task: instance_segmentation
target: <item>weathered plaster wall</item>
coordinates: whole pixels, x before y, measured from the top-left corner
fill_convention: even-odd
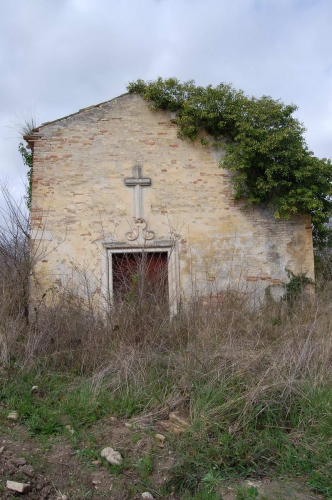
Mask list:
[[[218,166],[219,152],[201,147],[200,141],[180,140],[177,136],[177,127],[170,122],[171,114],[163,111],[150,111],[146,103],[137,95],[125,95],[101,105],[85,109],[74,115],[42,126],[34,137],[34,162],[31,222],[34,249],[40,257],[36,270],[34,294],[38,300],[54,282],[67,286],[68,278],[75,276],[75,268],[89,275],[90,285],[96,293],[103,293],[104,253],[103,241],[126,241],[125,236],[132,226],[134,213],[133,189],[125,186],[124,179],[132,176],[132,168],[137,164],[141,165],[143,176],[152,178],[152,186],[144,188],[143,200],[144,216],[157,240],[178,238],[181,291],[188,294],[195,288],[204,295],[210,292],[214,294],[230,285],[247,289],[259,286],[276,285],[287,280],[286,269],[313,277],[313,252],[310,220],[309,216],[296,216],[291,221],[275,220],[271,210],[253,207],[244,212],[233,201],[229,174]]]

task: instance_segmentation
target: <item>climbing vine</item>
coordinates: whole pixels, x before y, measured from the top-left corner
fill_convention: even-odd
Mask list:
[[[234,179],[234,196],[236,200],[245,199],[247,205],[265,204],[274,208],[275,217],[288,219],[295,213],[306,213],[311,214],[315,244],[318,248],[332,244],[332,235],[326,224],[332,215],[332,165],[330,160],[316,158],[308,148],[304,136],[305,128],[293,115],[297,108],[295,105],[287,105],[266,95],[260,98],[249,97],[227,84],[220,84],[214,87],[210,85],[206,87],[198,86],[192,81],[182,83],[175,78],[165,79],[159,78],[155,81],[146,82],[139,80],[130,83],[127,88],[130,93],[140,94],[150,105],[152,109],[160,108],[177,112],[173,122],[179,126],[178,137],[195,140],[199,132],[204,130],[212,139],[202,138],[202,146],[224,147],[227,153],[220,163],[220,167],[236,172]]]
[[[27,181],[26,194],[25,198],[28,209],[30,210],[31,206],[32,188],[32,181],[33,159],[33,152],[26,147],[21,141],[19,144],[18,150],[22,157],[24,165],[28,167],[27,177]]]
[[[289,280],[286,286],[286,292],[282,300],[286,301],[291,305],[299,299],[303,294],[305,287],[309,285],[314,287],[314,281],[307,277],[305,273],[301,273],[296,275],[290,270],[286,269],[288,276]]]

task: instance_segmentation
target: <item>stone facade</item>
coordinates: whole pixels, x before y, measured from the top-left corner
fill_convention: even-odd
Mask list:
[[[112,298],[112,253],[117,252],[153,251],[161,250],[169,253],[169,289],[171,308],[175,311],[181,297],[188,297],[193,293],[206,297],[219,297],[227,288],[236,288],[246,292],[255,289],[262,290],[271,284],[270,290],[277,290],[287,279],[287,268],[296,274],[305,273],[313,279],[313,249],[310,216],[298,215],[288,221],[275,220],[271,209],[252,207],[246,210],[232,200],[231,173],[218,167],[221,151],[201,146],[200,141],[180,140],[177,136],[177,126],[171,123],[172,113],[160,110],[152,112],[140,96],[126,94],[111,101],[84,109],[73,115],[42,125],[28,139],[34,150],[33,187],[31,217],[32,252],[38,257],[32,287],[34,299],[38,300],[55,287],[65,288],[82,280],[88,284],[90,293],[106,302]]]

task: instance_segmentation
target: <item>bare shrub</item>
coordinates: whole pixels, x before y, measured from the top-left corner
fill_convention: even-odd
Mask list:
[[[23,203],[17,203],[6,186],[0,186],[0,190],[5,202],[5,207],[0,209],[0,277],[2,288],[7,300],[2,300],[2,307],[6,308],[6,312],[13,315],[20,314],[27,315],[28,289],[30,266],[29,239],[29,217],[26,209]]]
[[[1,320],[0,337],[1,361],[5,367],[9,364],[14,351],[15,343],[22,335],[28,320],[28,307],[29,279],[31,267],[31,259],[29,249],[29,217],[24,203],[17,203],[5,185],[0,185],[0,191],[4,200],[4,207],[0,208],[0,316]]]
[[[170,317],[169,305],[165,297],[165,284],[159,283],[156,290],[148,290],[142,280],[142,268],[123,276],[123,290],[119,287],[119,293],[114,303],[107,311],[98,309],[85,275],[82,284],[87,300],[83,300],[81,292],[74,289],[58,292],[48,307],[38,310],[36,320],[27,323],[29,277],[35,257],[29,254],[29,222],[27,214],[11,197],[8,190],[4,190],[8,208],[1,213],[0,244],[0,311],[1,323],[0,336],[1,362],[5,367],[14,362],[23,369],[32,370],[39,366],[51,370],[91,376],[91,383],[96,387],[105,384],[112,392],[131,391],[137,393],[152,386],[158,387],[158,399],[146,411],[151,415],[160,415],[177,406],[185,409],[207,426],[213,421],[222,420],[227,412],[234,411],[233,429],[243,426],[253,407],[261,406],[261,411],[273,404],[287,405],[303,388],[307,381],[317,386],[332,379],[332,317],[329,293],[325,287],[318,291],[316,298],[303,295],[289,307],[287,301],[274,301],[270,298],[259,308],[251,306],[255,301],[249,292],[229,290],[204,300],[196,296],[182,305],[177,315]],[[206,394],[211,390],[218,394],[220,387],[225,387],[227,397],[218,401],[212,397],[200,406],[197,402],[197,386]],[[118,267],[128,269],[122,262]]]

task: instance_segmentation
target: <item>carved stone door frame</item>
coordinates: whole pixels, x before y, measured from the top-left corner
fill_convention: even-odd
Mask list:
[[[143,252],[156,253],[163,252],[167,253],[168,261],[167,269],[168,271],[168,298],[170,310],[170,315],[173,316],[178,312],[180,304],[180,282],[178,248],[178,241],[168,240],[156,241],[146,242],[143,246],[139,245],[131,245],[126,242],[103,242],[103,246],[105,250],[103,281],[103,288],[107,290],[107,302],[112,305],[114,304],[113,281],[112,256],[114,254],[125,253],[145,253]]]

